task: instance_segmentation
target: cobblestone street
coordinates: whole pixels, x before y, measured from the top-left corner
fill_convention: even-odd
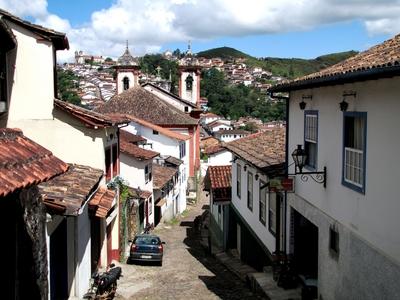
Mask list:
[[[247,286],[209,254],[200,243],[200,231],[193,225],[198,223],[195,219],[200,217],[204,211],[203,209],[207,203],[207,199],[203,199],[195,206],[189,206],[189,212],[176,224],[162,224],[153,232],[160,236],[162,240],[166,242],[162,267],[151,264],[122,264],[124,278],[119,279],[116,299],[263,299],[262,297],[254,295]]]

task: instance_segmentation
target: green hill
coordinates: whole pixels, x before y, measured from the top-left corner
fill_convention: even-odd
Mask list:
[[[199,57],[210,58],[214,58],[218,57],[224,60],[235,58],[252,58],[251,56],[233,48],[227,47],[218,47],[220,48],[215,48],[204,51],[198,52],[197,55]]]
[[[258,66],[270,71],[275,75],[277,75],[292,78],[298,77],[315,72],[344,60],[359,53],[355,51],[351,51],[329,54],[318,57],[314,59],[284,58],[267,57],[258,59],[247,54],[230,47],[221,47],[204,51],[197,53],[197,56],[209,58],[219,57],[225,60],[235,58],[246,58],[246,63],[250,66]]]

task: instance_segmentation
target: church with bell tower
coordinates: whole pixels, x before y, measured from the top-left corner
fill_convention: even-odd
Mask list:
[[[139,85],[139,79],[140,69],[139,65],[137,61],[131,54],[128,47],[128,40],[126,43],[126,47],[125,51],[122,56],[118,58],[117,63],[115,67],[117,75],[116,82],[117,90],[117,94],[119,94],[126,90],[135,86]]]
[[[188,49],[185,56],[181,61],[179,67],[179,97],[192,103],[197,107],[200,108],[200,87],[201,71],[201,67],[196,57],[194,57],[191,48],[191,44],[189,41]]]

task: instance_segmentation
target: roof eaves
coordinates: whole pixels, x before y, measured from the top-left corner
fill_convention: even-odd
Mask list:
[[[400,65],[396,63],[396,65],[380,67],[374,67],[341,73],[337,73],[329,75],[296,81],[292,81],[271,87],[268,91],[273,93],[276,92],[286,92],[310,88],[337,85],[356,82],[384,78],[388,78],[396,76],[400,76]]]

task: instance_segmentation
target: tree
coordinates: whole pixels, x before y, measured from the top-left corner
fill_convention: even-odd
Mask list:
[[[107,57],[105,60],[105,62],[112,62],[113,61],[111,57]]]
[[[58,67],[57,72],[57,86],[58,96],[61,100],[77,105],[81,105],[81,100],[76,91],[78,86],[79,78],[79,77],[75,75],[72,71],[68,70],[65,71]]]

